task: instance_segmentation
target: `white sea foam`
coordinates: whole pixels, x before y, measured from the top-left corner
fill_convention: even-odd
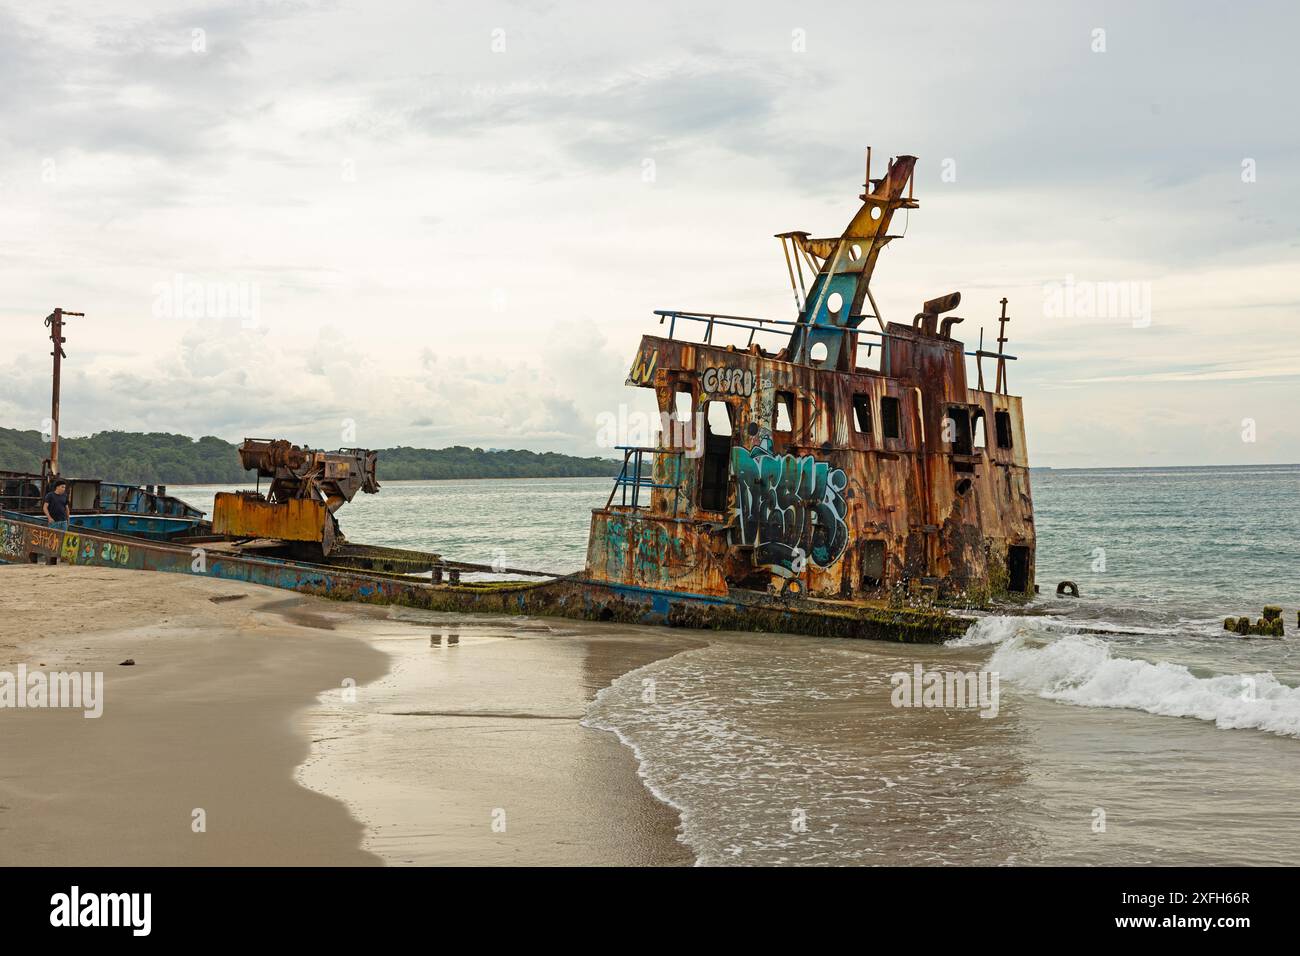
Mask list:
[[[1028,631],[1031,619],[1003,616],[989,616],[977,620],[971,625],[963,636],[946,642],[947,647],[973,647],[1000,644]]]
[[[615,702],[620,698],[635,700],[645,676],[653,674],[663,666],[665,660],[658,660],[623,674],[612,683],[599,691],[591,702],[584,717],[580,722],[582,726],[611,733],[632,751],[638,766],[638,774],[644,785],[656,799],[677,811],[684,829],[688,816],[688,809],[672,799],[655,781],[648,769],[646,757],[638,743],[619,727],[610,713],[616,706]],[[677,840],[689,847],[684,832],[679,832]]]
[[[976,619],[963,636],[946,642],[948,647],[976,647],[1002,644],[1011,639],[1033,633],[1072,634],[1119,634],[1143,637],[1176,635],[1187,629],[1187,625],[1154,627],[1104,620],[1082,621],[1048,615],[1028,617],[994,615]],[[1216,632],[1219,625],[1215,622]]]
[[[829,865],[911,862],[940,863],[1013,859],[1015,851],[1000,828],[980,825],[968,834],[961,823],[1009,806],[990,766],[1003,767],[995,736],[934,744],[914,711],[890,707],[889,671],[901,660],[887,653],[798,638],[767,640],[757,638],[724,641],[679,653],[623,675],[598,693],[582,722],[585,727],[613,732],[634,754],[642,780],[655,797],[677,809],[681,820],[679,840],[694,852],[698,865],[803,863]],[[880,820],[906,821],[882,836]]]
[[[1108,643],[1097,638],[1072,633],[1043,644],[1025,638],[1023,630],[1009,639],[983,641],[999,644],[986,667],[1018,686],[1045,698],[1087,707],[1126,708],[1164,716],[1191,717],[1213,722],[1220,729],[1257,729],[1280,735],[1300,737],[1300,690],[1277,681],[1270,672],[1198,677],[1183,665],[1114,656]],[[999,628],[990,625],[990,630],[1001,634],[1009,625]]]

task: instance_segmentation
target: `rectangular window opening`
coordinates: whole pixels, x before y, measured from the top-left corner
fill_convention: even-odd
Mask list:
[[[693,406],[693,398],[690,389],[684,386],[678,386],[675,393],[674,402],[674,418],[680,422],[689,422],[692,416]]]
[[[722,511],[726,509],[729,489],[729,470],[732,442],[732,424],[730,407],[726,402],[714,400],[705,405],[705,418],[707,433],[705,437],[699,497],[699,504],[702,509],[713,511]]]
[[[733,428],[730,405],[726,402],[714,400],[707,403],[706,408],[706,421],[710,436],[731,436]]]
[[[871,396],[864,394],[854,394],[853,399],[854,422],[856,431],[863,434],[870,434],[872,430]]]
[[[889,439],[897,439],[901,437],[900,404],[898,397],[884,396],[881,399],[881,407],[880,412],[881,416],[883,437]]]
[[[972,441],[970,415],[967,408],[959,406],[950,406],[948,410],[948,418],[951,423],[951,433],[946,436],[949,440],[954,454],[963,455],[970,455],[972,451]]]
[[[1008,590],[1013,592],[1024,593],[1029,590],[1030,558],[1030,552],[1027,546],[1012,545],[1008,547]]]
[[[998,448],[1009,449],[1013,447],[1011,421],[1009,413],[1005,411],[996,411],[995,416],[995,429]]]
[[[786,392],[779,392],[776,398],[774,431],[788,433],[793,431],[793,407],[794,397],[792,393]]]
[[[885,542],[878,540],[869,540],[863,543],[862,555],[861,580],[863,589],[879,588],[884,583],[885,553]]]

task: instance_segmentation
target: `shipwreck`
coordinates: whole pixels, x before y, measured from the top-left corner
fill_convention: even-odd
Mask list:
[[[1022,401],[1008,391],[1007,300],[1001,299],[995,349],[967,348],[957,337],[959,292],[929,298],[909,322],[884,321],[869,285],[880,253],[899,237],[890,231],[896,212],[915,210],[913,156],[896,156],[872,179],[870,151],[860,206],[839,237],[815,238],[806,232],[778,233],[796,309],[789,320],[676,310],[658,311],[659,333],[644,336],[629,366],[628,386],[652,389],[664,423],[655,446],[623,446],[623,465],[605,504],[592,513],[585,569],[556,574],[447,560],[438,554],[352,543],[343,534],[335,513],[359,492],[379,492],[377,453],[365,449],[313,450],[281,440],[246,439],[239,452],[245,468],[258,474],[257,491],[218,494],[211,521],[161,489],[74,479],[69,527],[52,530],[39,513],[39,500],[56,476],[61,309],[51,316],[55,346],[54,439],[40,474],[7,473],[0,497],[0,562],[59,561],[240,580],[335,598],[439,610],[554,615],[597,620],[931,642],[963,634],[971,620],[960,611],[1024,599],[1034,593],[1035,539]]]
[[[754,588],[789,595],[847,599],[881,597],[900,587],[944,598],[978,602],[1030,592],[1033,583],[1035,539],[1022,405],[1007,386],[1006,301],[1002,299],[997,351],[967,350],[954,335],[960,292],[929,299],[909,323],[884,322],[869,287],[880,252],[897,237],[888,232],[896,210],[918,208],[912,189],[915,157],[899,156],[880,179],[870,179],[859,209],[840,236],[820,239],[801,231],[779,234],[799,313],[789,321],[678,311],[658,312],[668,334],[643,337],[626,384],[653,389],[665,424],[656,448],[624,448],[625,466],[608,504],[593,517],[587,572],[594,580],[715,595]],[[744,346],[713,344],[716,335],[739,330]],[[985,388],[984,361],[992,362],[993,388]],[[975,358],[976,384],[967,379],[967,356]],[[785,342],[769,351],[764,346],[774,334]],[[680,334],[698,329],[697,342]]]

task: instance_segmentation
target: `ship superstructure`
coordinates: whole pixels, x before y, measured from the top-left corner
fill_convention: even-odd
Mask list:
[[[657,312],[668,333],[643,336],[626,384],[653,389],[664,424],[655,447],[624,447],[625,465],[607,505],[593,513],[586,573],[591,580],[680,593],[727,595],[742,591],[776,591],[785,596],[878,600],[901,588],[970,602],[1033,591],[1035,537],[1022,403],[1007,387],[1006,300],[1001,301],[996,351],[966,348],[954,335],[960,292],[927,299],[910,323],[883,321],[869,284],[896,212],[919,207],[913,196],[914,156],[898,156],[878,180],[868,174],[859,209],[839,237],[814,238],[805,232],[778,233],[799,311],[795,320],[777,320],[675,310]],[[983,380],[986,361],[994,375],[991,389]]]

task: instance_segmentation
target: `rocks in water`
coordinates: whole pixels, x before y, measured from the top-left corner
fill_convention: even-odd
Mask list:
[[[1263,609],[1263,616],[1253,624],[1248,616],[1235,617],[1228,617],[1224,619],[1224,630],[1243,636],[1255,636],[1278,637],[1284,636],[1284,629],[1282,617],[1282,608],[1270,604]],[[1300,612],[1298,612],[1298,623],[1300,623]]]

